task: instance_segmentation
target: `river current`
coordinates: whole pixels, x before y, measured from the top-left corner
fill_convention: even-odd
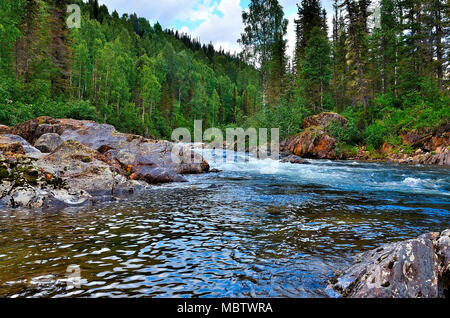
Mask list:
[[[336,297],[334,293],[326,288],[327,282],[337,270],[348,265],[355,254],[387,243],[416,237],[429,231],[440,231],[450,227],[450,169],[445,167],[405,166],[379,163],[343,162],[313,160],[307,165],[279,164],[271,160],[243,162],[222,162],[223,154],[209,151],[204,154],[211,167],[221,172],[188,176],[189,182],[155,187],[144,195],[88,208],[71,208],[55,211],[38,211],[20,210],[0,211],[0,296],[7,297],[290,297]],[[241,157],[245,155],[226,151],[225,155]]]

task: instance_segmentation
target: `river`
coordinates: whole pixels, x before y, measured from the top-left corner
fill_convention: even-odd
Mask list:
[[[378,163],[314,161],[307,165],[280,164],[277,170],[266,169],[276,166],[272,160],[226,163],[221,162],[222,155],[209,151],[204,155],[213,167],[222,171],[216,173],[188,176],[189,182],[155,187],[143,196],[125,199],[88,208],[71,208],[55,211],[36,211],[22,210],[0,211],[0,296],[7,297],[218,297],[336,297],[334,293],[325,287],[336,270],[349,264],[356,253],[377,247],[384,243],[413,238],[429,231],[439,231],[450,227],[450,169],[445,167],[403,166]],[[75,288],[67,284],[67,269],[71,264],[80,269],[81,285]]]

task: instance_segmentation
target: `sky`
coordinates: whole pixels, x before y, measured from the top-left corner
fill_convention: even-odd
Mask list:
[[[240,48],[237,40],[243,31],[242,12],[249,7],[250,0],[99,0],[99,4],[106,4],[110,12],[115,10],[121,15],[125,13],[135,13],[140,17],[148,18],[153,24],[157,21],[161,24],[163,28],[175,29],[190,34],[194,37],[199,37],[202,43],[207,43],[212,42],[216,49],[222,48],[226,51],[235,52],[239,52]],[[294,22],[297,11],[296,3],[301,0],[279,0],[284,10],[285,16],[289,21],[287,37],[288,41],[288,53],[291,57],[295,45]],[[329,23],[331,23],[332,17],[332,6],[333,0],[322,0],[322,6],[327,10]]]

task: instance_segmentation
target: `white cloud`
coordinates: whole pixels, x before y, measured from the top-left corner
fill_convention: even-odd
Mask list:
[[[200,37],[201,41],[205,43],[212,42],[218,50],[221,47],[227,51],[236,52],[241,51],[237,41],[243,29],[242,14],[243,9],[240,5],[240,0],[220,0],[220,2],[211,8],[206,16],[204,16],[203,22],[197,27],[189,32],[191,34],[195,37]],[[218,16],[215,11],[222,13]]]
[[[289,21],[286,38],[287,38],[288,43],[287,41],[288,48],[287,46],[287,55],[291,58],[293,58],[296,40],[295,31],[295,27],[294,20],[296,19],[297,15],[296,13],[293,13],[289,15],[285,18]]]
[[[153,21],[158,21],[165,27],[170,27],[173,22],[178,19],[182,20],[189,19],[193,12],[201,12],[201,10],[195,10],[195,7],[199,4],[199,0],[100,0],[99,4],[106,4],[110,12],[117,10],[120,15],[125,13],[129,14],[136,12],[138,16],[142,16]],[[201,2],[210,2],[210,0]]]

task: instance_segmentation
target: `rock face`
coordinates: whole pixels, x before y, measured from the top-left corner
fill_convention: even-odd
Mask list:
[[[322,128],[318,127],[309,127],[302,132],[298,134],[291,139],[285,142],[284,150],[289,152],[297,156],[305,158],[330,159],[335,159],[336,157],[335,148],[337,143],[335,139],[326,134]]]
[[[333,123],[344,126],[347,122],[347,119],[336,113],[328,112],[323,113],[306,118],[303,123],[304,131],[291,138],[280,143],[280,150],[285,151],[300,157],[316,159],[338,159],[336,148],[337,142],[335,138],[327,134],[326,129],[328,127]]]
[[[427,128],[415,129],[401,135],[403,144],[417,150],[413,154],[397,153],[386,153],[387,157],[387,161],[398,163],[423,164],[426,165],[450,165],[450,122],[448,122],[443,124],[439,127],[433,130]],[[390,147],[386,143],[386,147]]]
[[[324,129],[325,129],[329,126],[334,122],[342,126],[346,125],[348,121],[347,120],[347,119],[340,115],[336,113],[330,112],[324,112],[319,114],[306,118],[303,123],[303,128],[305,129],[311,127],[320,127]]]
[[[415,164],[432,165],[443,165],[450,166],[450,147],[438,147],[437,149],[431,152],[425,152],[419,149],[412,155],[404,154],[400,153],[394,154],[389,154],[386,161],[397,163]]]
[[[115,130],[113,126],[94,122],[68,119],[55,119],[48,117],[40,117],[18,125],[14,127],[3,127],[2,131],[10,134],[0,135],[0,150],[6,155],[15,158],[19,156],[32,159],[31,166],[42,172],[44,176],[48,174],[61,179],[64,183],[64,190],[80,191],[92,198],[111,198],[129,193],[135,193],[145,190],[151,184],[186,181],[182,174],[199,173],[209,171],[209,166],[202,156],[186,146],[178,145],[176,149],[180,155],[176,161],[172,157],[172,151],[176,145],[166,141],[152,140],[135,135],[120,133]],[[27,189],[28,196],[40,202],[30,207],[37,207],[46,200],[35,199],[45,197],[48,193],[30,193],[30,189],[37,190],[37,185],[30,185]],[[13,192],[9,191],[4,192],[1,201],[5,205],[14,207],[18,204],[9,204]],[[64,200],[78,202],[70,193],[59,193]],[[6,184],[6,178],[0,181]],[[22,206],[31,206],[28,203]],[[14,177],[18,174],[13,172]]]
[[[343,297],[356,298],[414,298],[418,297],[431,298],[450,297],[450,229],[439,233],[429,233],[408,241],[387,244],[377,249],[360,254],[355,259],[355,263],[336,278],[332,280],[330,287],[342,294]]]

